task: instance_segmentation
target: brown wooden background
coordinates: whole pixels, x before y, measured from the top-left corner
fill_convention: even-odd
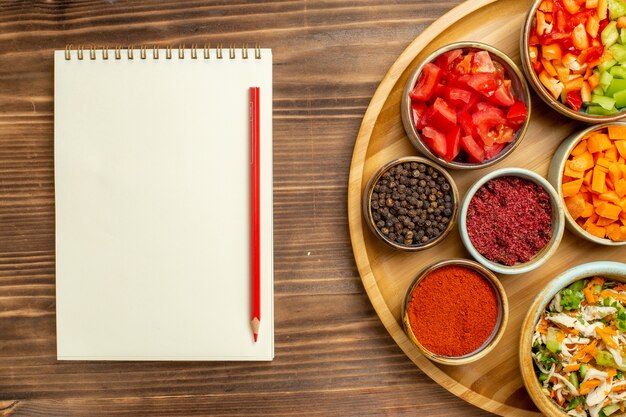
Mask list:
[[[415,0],[333,1],[329,0],[249,2],[241,1],[59,1],[0,1],[0,416],[191,415],[248,416],[252,415],[365,416],[375,415],[482,416],[490,415],[464,403],[431,381],[402,353],[380,323],[365,294],[353,259],[346,214],[347,181],[352,149],[361,120],[372,94],[389,66],[414,37],[458,2]],[[66,43],[92,45],[238,43],[258,41],[274,51],[275,264],[276,358],[272,363],[56,362],[55,346],[53,122],[53,49],[63,49]]]

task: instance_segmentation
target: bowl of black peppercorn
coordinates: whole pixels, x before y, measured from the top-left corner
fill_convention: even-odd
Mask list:
[[[442,241],[452,229],[456,221],[458,208],[458,190],[453,179],[445,169],[423,157],[404,157],[389,162],[375,172],[369,181],[363,196],[363,212],[371,231],[383,241],[394,248],[407,251],[417,251],[429,248]]]

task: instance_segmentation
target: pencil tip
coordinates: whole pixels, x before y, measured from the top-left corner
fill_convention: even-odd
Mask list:
[[[253,334],[255,344],[257,342],[258,334],[256,333]]]

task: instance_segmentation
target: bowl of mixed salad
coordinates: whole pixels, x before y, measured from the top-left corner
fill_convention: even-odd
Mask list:
[[[537,407],[548,416],[596,417],[621,416],[626,409],[626,264],[616,262],[600,261],[580,265],[564,272],[552,280],[535,298],[523,323],[520,344],[520,367],[526,388]]]
[[[547,104],[565,116],[589,123],[596,123],[614,121],[626,116],[626,0],[534,0],[522,31],[520,52],[523,69],[532,87]]]

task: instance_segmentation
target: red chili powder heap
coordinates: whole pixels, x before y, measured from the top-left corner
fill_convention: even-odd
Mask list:
[[[527,262],[551,240],[551,205],[549,195],[544,188],[531,181],[517,177],[507,176],[493,179],[489,181],[478,190],[471,200],[468,208],[466,221],[468,234],[473,245],[477,251],[491,261],[511,266],[517,263]]]
[[[443,356],[462,356],[478,349],[491,335],[496,325],[498,316],[498,300],[494,287],[479,273],[463,266],[445,266],[437,269],[427,275],[412,292],[408,307],[408,312],[412,331],[421,344],[429,351]]]

